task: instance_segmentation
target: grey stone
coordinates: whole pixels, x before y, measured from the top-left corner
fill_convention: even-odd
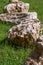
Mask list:
[[[22,65],[38,65],[38,64],[34,59],[30,58],[26,59],[25,63]]]
[[[39,33],[40,33],[40,21],[38,19],[30,19],[28,18],[28,19],[26,18],[27,20],[26,20],[24,18],[25,22],[24,21],[22,23],[19,24],[18,25],[14,26],[9,30],[8,37],[9,39],[11,39],[11,40],[15,40],[15,38],[19,37],[18,39],[16,39],[16,42],[18,40],[18,43],[20,42],[20,43],[25,42],[24,44],[30,44],[30,45],[35,41],[37,40],[37,38],[39,37]],[[29,19],[29,20],[28,19]],[[20,40],[21,39],[21,40]]]
[[[5,6],[4,8],[4,12],[9,13],[21,12],[28,12],[29,8],[29,3],[19,2],[15,3],[11,3]],[[12,1],[13,1],[14,0],[12,0]],[[15,1],[16,1],[17,0],[15,0]]]
[[[20,13],[15,13],[11,14],[13,13],[9,14],[8,13],[2,14],[0,14],[0,20],[13,23],[17,24],[28,21],[35,19],[36,22],[36,20],[39,21],[37,18],[37,13],[35,12],[22,12]]]

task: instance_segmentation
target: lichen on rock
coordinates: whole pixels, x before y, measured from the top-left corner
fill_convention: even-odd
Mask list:
[[[20,24],[17,25],[12,27],[13,27],[9,30],[8,37],[9,39],[11,39],[11,40],[15,40],[15,38],[20,37],[20,38],[18,38],[18,40],[19,42],[17,42],[19,44],[19,42],[21,43],[21,40],[23,40],[24,38],[25,44],[30,44],[31,45],[34,41],[36,41],[38,38],[40,33],[40,21],[38,19],[32,19],[30,18],[30,19],[29,18],[25,18],[24,21],[21,22]],[[23,38],[20,40],[20,38]],[[17,41],[17,40],[16,40]],[[26,40],[26,41],[25,40]]]
[[[19,2],[11,3],[9,4],[4,7],[4,12],[6,13],[10,13],[21,12],[28,12],[29,10],[29,3],[25,3],[21,1],[17,1]],[[15,1],[17,0],[14,0]],[[12,1],[13,1],[13,0],[12,0]]]
[[[38,20],[37,17],[37,13],[35,12],[23,12],[19,13],[13,13],[9,14],[9,13],[0,14],[0,20],[7,22],[18,24],[22,23],[23,22],[29,21],[33,19]]]

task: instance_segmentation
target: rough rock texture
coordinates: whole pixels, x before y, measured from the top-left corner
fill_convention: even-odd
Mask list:
[[[28,57],[28,59],[26,59],[25,63],[22,65],[43,65],[43,57],[41,57],[40,56],[39,61],[37,61],[33,59]]]
[[[26,59],[25,63],[22,65],[43,65],[43,35],[39,36],[40,34],[40,30],[42,35],[42,32],[43,28],[39,29],[41,28],[39,27],[43,25],[40,25],[40,22],[38,18],[37,17],[37,13],[35,12],[28,12],[29,8],[29,3],[25,3],[21,1],[15,0],[10,0],[8,1],[12,2],[4,7],[4,12],[7,12],[3,14],[0,14],[0,20],[4,21],[5,22],[9,22],[17,24],[18,25],[13,26],[9,31],[8,34],[8,38],[11,42],[15,44],[15,43],[19,45],[23,45],[21,46],[25,47],[29,45],[32,45],[34,42],[35,46],[35,50],[31,52],[30,57],[27,58],[29,59]]]
[[[39,37],[36,42],[35,44],[35,48],[36,47],[34,51],[32,51],[32,54],[31,52],[30,57],[28,57],[23,65],[43,65],[43,35],[39,36]]]
[[[25,13],[24,11],[24,13],[22,12],[20,13],[16,13],[10,14],[6,13],[4,14],[0,14],[0,20],[13,23],[18,24],[22,23],[23,22],[30,21],[32,19],[36,19],[38,22],[37,17],[37,13],[35,12],[29,12]]]
[[[40,60],[39,65],[43,65],[43,57],[40,57],[39,60],[39,62]]]
[[[25,3],[20,1],[20,2],[15,3],[11,3],[5,6],[4,8],[4,12],[9,13],[21,12],[28,12],[29,8],[29,3]]]
[[[40,30],[40,21],[38,19],[34,19],[30,18],[31,19],[27,18],[23,19],[26,21],[21,21],[23,22],[18,25],[14,26],[9,30],[8,37],[10,39],[13,41],[16,39],[14,38],[18,38],[15,40],[19,42],[17,43],[20,43],[24,41],[25,41],[25,44],[32,44],[32,42],[36,41],[39,36]]]
[[[0,14],[0,20],[13,23],[17,24],[19,25],[14,26],[10,29],[8,34],[8,38],[12,40],[12,41],[16,40],[17,40],[17,43],[19,43],[19,44],[24,42],[24,44],[30,44],[30,45],[35,41],[37,41],[35,40],[39,37],[40,29],[40,22],[37,18],[37,13],[35,12],[28,12],[24,13],[26,12],[22,12],[20,13],[10,14],[6,13],[8,14],[4,13],[6,14]],[[18,37],[19,37],[19,38],[18,39]],[[19,40],[20,40],[20,41],[19,42]],[[15,42],[16,42],[16,41],[15,41]]]
[[[33,59],[28,57],[28,59],[26,59],[25,63],[22,65],[38,65],[38,63]]]

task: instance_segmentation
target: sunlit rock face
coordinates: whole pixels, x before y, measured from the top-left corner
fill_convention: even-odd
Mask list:
[[[33,42],[35,46],[35,50],[31,52],[30,56],[27,58],[23,65],[43,65],[43,35],[40,36],[40,31],[43,29],[40,29],[41,27],[39,19],[37,17],[37,13],[35,12],[28,12],[29,10],[29,3],[25,3],[21,1],[15,0],[8,0],[11,2],[9,4],[4,7],[4,13],[2,14],[0,14],[0,20],[7,23],[8,22],[15,24],[17,25],[13,26],[11,26],[13,27],[9,29],[8,34],[8,42],[9,40],[12,44],[23,45],[21,46],[26,47],[30,45],[33,45]],[[41,31],[41,33],[42,33],[42,32]]]
[[[28,57],[28,59],[26,59],[25,63],[22,65],[43,65],[43,57],[40,57],[38,61]]]
[[[39,58],[39,62],[40,60],[39,65],[43,65],[43,56]]]
[[[11,3],[5,6],[4,8],[4,12],[9,13],[21,12],[28,12],[29,10],[29,3],[25,3],[20,1],[20,2]],[[16,1],[17,0],[15,0],[15,1]]]
[[[13,26],[11,26],[13,27],[9,29],[8,34],[8,42],[9,40],[12,44],[23,45],[21,46],[26,47],[30,45],[33,45],[33,42],[35,46],[35,50],[31,52],[30,56],[27,58],[23,65],[43,65],[43,35],[40,36],[40,31],[43,29],[39,29],[43,26],[40,25],[40,22],[38,18],[37,17],[37,13],[35,12],[28,12],[29,10],[29,3],[25,3],[21,1],[15,0],[8,0],[11,2],[9,4],[4,7],[4,13],[2,14],[0,14],[0,20],[7,23],[8,22],[15,24],[17,25]],[[42,32],[41,31],[41,33],[42,33]]]
[[[37,21],[37,13],[35,12],[22,12],[20,13],[13,13],[9,14],[9,13],[0,14],[0,20],[7,22],[18,24],[20,24],[20,23],[28,21],[29,22],[31,20],[36,19]]]
[[[19,43],[23,43],[24,42],[24,44],[30,44],[30,45],[35,41],[36,41],[39,36],[39,33],[40,33],[40,21],[36,17],[34,18],[34,16],[31,16],[31,13],[30,16],[27,16],[26,18],[24,18],[24,20],[22,20],[22,22],[20,24],[17,25],[12,27],[9,31],[8,36],[9,39],[11,39],[14,42],[15,39],[16,39],[16,41],[19,44]],[[33,17],[33,18],[32,18]]]

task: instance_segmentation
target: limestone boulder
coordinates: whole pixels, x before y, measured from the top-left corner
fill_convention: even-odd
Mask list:
[[[29,3],[19,2],[17,3],[11,3],[5,6],[4,8],[4,12],[9,13],[21,12],[28,12],[29,8]],[[17,0],[15,0],[15,1],[16,1]]]
[[[14,26],[10,29],[8,34],[8,38],[13,41],[13,43],[18,42],[16,43],[20,44],[24,42],[24,45],[28,44],[32,45],[31,44],[35,42],[33,41],[36,41],[39,36],[40,30],[40,21],[35,19],[30,19],[32,20],[28,20],[19,24],[19,25]],[[15,39],[15,42],[14,41]]]
[[[7,13],[12,13],[17,12],[16,7],[16,2],[15,4],[13,3],[9,4],[4,7],[4,12]]]
[[[28,21],[29,23],[29,21],[35,19],[33,20],[37,22],[38,21],[39,21],[37,18],[37,13],[35,12],[22,12],[20,13],[15,13],[11,14],[13,13],[10,14],[6,13],[4,14],[0,14],[0,20],[3,21],[12,23],[19,24],[23,22],[24,22]]]
[[[39,37],[36,42],[36,47],[38,48],[38,52],[39,50],[43,52],[43,35],[42,35],[40,36]]]
[[[4,13],[6,14],[0,14],[0,20],[13,23],[17,24],[19,25],[14,26],[9,30],[8,37],[11,41],[12,39],[13,44],[15,39],[15,42],[20,43],[18,44],[24,43],[26,46],[26,44],[30,44],[30,45],[35,41],[38,39],[40,32],[40,22],[38,18],[37,17],[37,13],[35,12],[28,12],[24,13],[26,12],[22,12],[20,13],[10,14],[6,13],[8,14]],[[19,40],[20,40],[20,41],[19,42]]]
[[[22,65],[38,65],[38,61],[37,63],[34,59],[28,57],[28,59],[26,59],[25,63]]]
[[[43,65],[43,57],[40,57],[39,60],[39,65]]]

